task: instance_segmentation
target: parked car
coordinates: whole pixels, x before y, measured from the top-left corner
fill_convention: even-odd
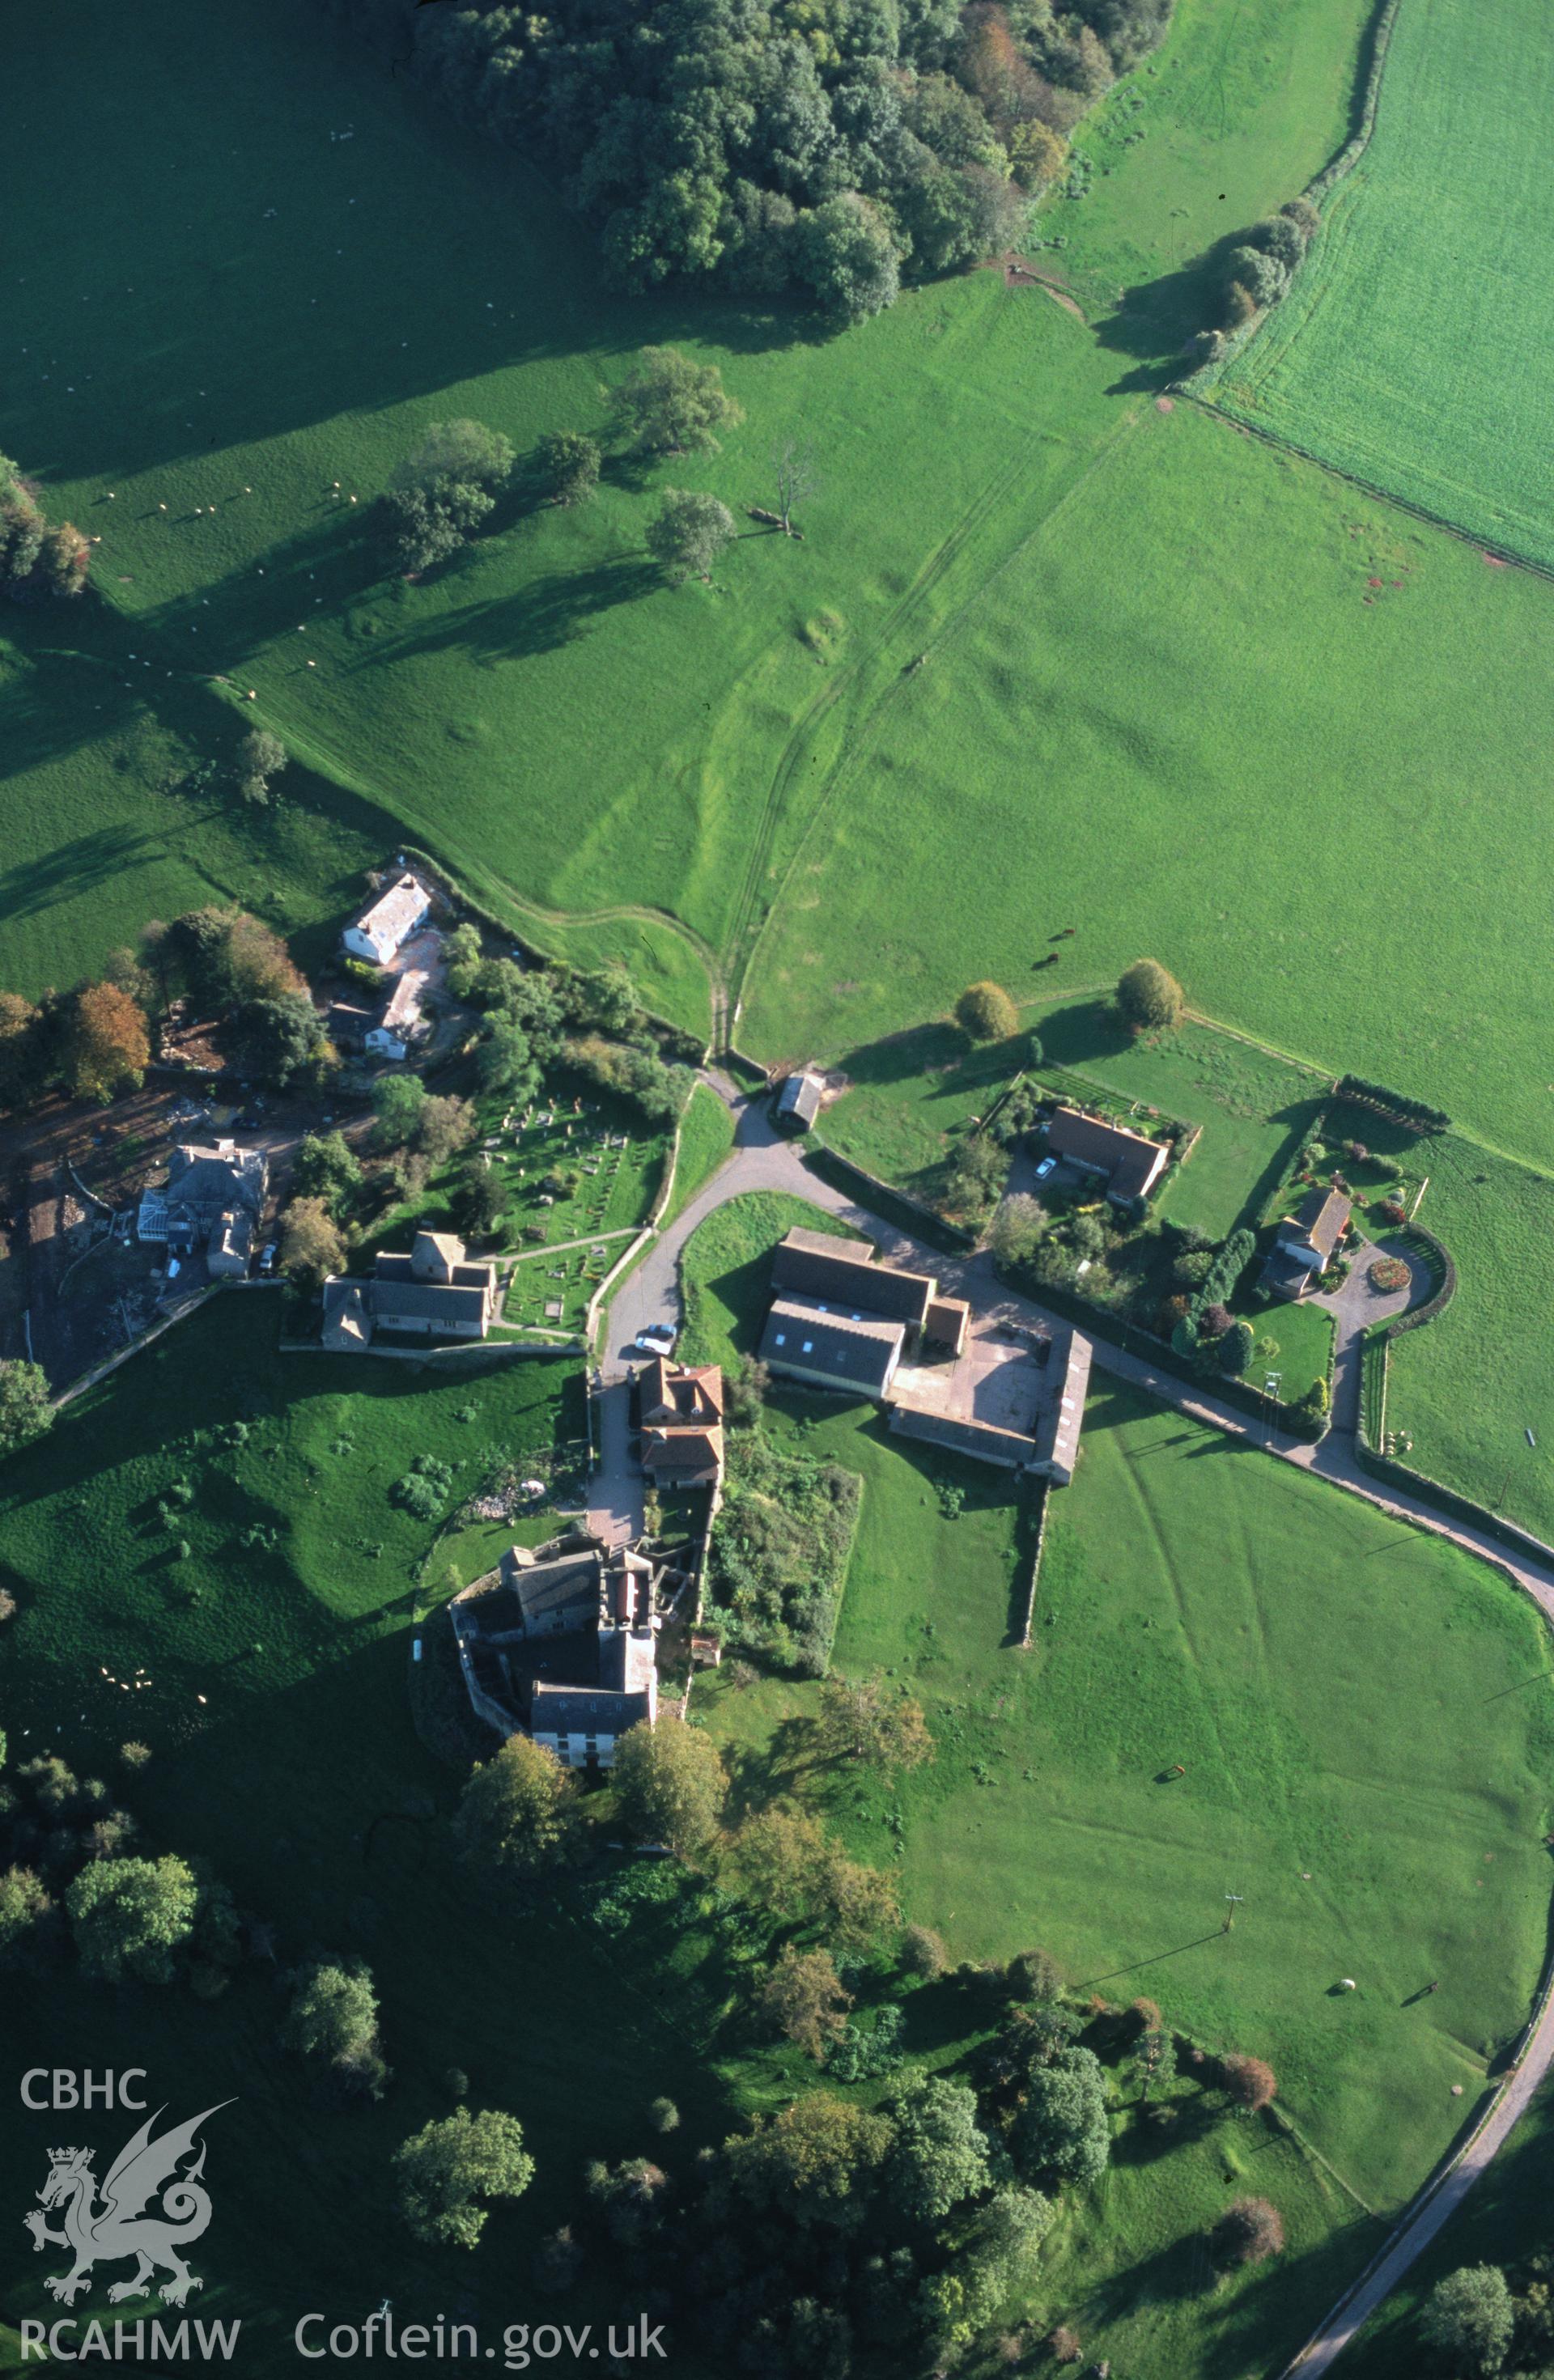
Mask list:
[[[655,1352],[661,1350],[667,1353],[674,1345],[678,1333],[674,1326],[661,1323],[646,1326],[640,1334],[642,1339],[652,1343]]]
[[[1035,1179],[1038,1182],[1045,1180],[1055,1171],[1057,1160],[1054,1157],[1050,1155],[1043,1159],[1036,1169]]]
[[[274,1271],[278,1252],[278,1243],[273,1240],[264,1245],[259,1258],[258,1269],[261,1275],[270,1275]]]

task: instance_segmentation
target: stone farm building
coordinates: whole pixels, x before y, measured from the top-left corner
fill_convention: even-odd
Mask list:
[[[164,1245],[176,1256],[204,1248],[208,1270],[214,1278],[242,1278],[248,1271],[255,1235],[263,1208],[268,1179],[268,1160],[262,1149],[242,1149],[228,1138],[210,1146],[180,1145],[172,1153],[166,1183],[142,1191],[136,1228],[140,1242]]]
[[[677,1366],[660,1356],[644,1367],[637,1379],[642,1471],[657,1488],[687,1488],[716,1486],[722,1475],[723,1462],[723,1394],[722,1371],[717,1366]]]
[[[795,1136],[806,1134],[815,1123],[821,1106],[823,1085],[819,1077],[808,1072],[796,1071],[786,1077],[778,1094],[775,1108],[775,1120],[780,1129]]]
[[[1106,1197],[1115,1205],[1127,1206],[1145,1199],[1157,1184],[1172,1156],[1170,1147],[1065,1106],[1058,1106],[1047,1124],[1045,1136],[1047,1152],[1103,1187]]]
[[[536,1550],[513,1546],[496,1569],[455,1598],[450,1609],[466,1686],[475,1714],[504,1737],[525,1731],[569,1767],[611,1767],[619,1739],[635,1724],[653,1725],[657,1712],[655,1571],[650,1559],[627,1548],[607,1552],[597,1540],[578,1534]]]
[[[465,1244],[454,1235],[420,1231],[408,1255],[379,1251],[372,1276],[360,1280],[334,1276],[323,1283],[323,1344],[342,1352],[364,1352],[379,1330],[438,1340],[483,1340],[498,1310],[499,1293],[494,1262],[467,1262]]]
[[[1352,1202],[1344,1193],[1317,1185],[1308,1190],[1293,1215],[1282,1220],[1261,1271],[1260,1281],[1273,1295],[1295,1301],[1303,1297],[1331,1260],[1349,1225]]]
[[[759,1353],[769,1370],[811,1386],[873,1401],[889,1410],[892,1428],[1009,1468],[1032,1472],[1062,1486],[1073,1477],[1091,1356],[1090,1342],[1074,1331],[1060,1342],[1010,1330],[989,1317],[974,1322],[966,1301],[942,1294],[934,1277],[880,1262],[871,1244],[795,1228],[772,1251],[772,1300]]]
[[[412,872],[406,872],[385,890],[343,932],[344,946],[350,953],[378,965],[387,965],[404,943],[425,921],[431,910],[431,895]]]

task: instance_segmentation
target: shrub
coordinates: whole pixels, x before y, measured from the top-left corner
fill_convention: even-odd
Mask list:
[[[1198,1318],[1200,1339],[1210,1338],[1220,1339],[1230,1330],[1233,1318],[1229,1310],[1222,1303],[1216,1301],[1206,1306]]]
[[[1206,328],[1197,331],[1187,342],[1183,352],[1190,370],[1196,371],[1220,361],[1226,352],[1226,339],[1222,329]]]
[[[1320,225],[1320,214],[1315,204],[1303,195],[1286,202],[1280,210],[1281,214],[1294,224],[1307,244]]]
[[[1056,1962],[1043,1949],[1036,1948],[1017,1955],[1010,1961],[1005,1972],[1006,1979],[1012,1997],[1025,2002],[1048,2003],[1061,1999],[1064,1980]]]
[[[1276,2095],[1277,2083],[1273,2069],[1265,2061],[1250,2056],[1232,2055],[1220,2059],[1220,2079],[1222,2089],[1246,2112],[1256,2112],[1271,2103]]]
[[[1278,2210],[1266,2199],[1247,2196],[1234,2201],[1220,2216],[1210,2229],[1210,2252],[1222,2263],[1254,2264],[1263,2262],[1281,2252],[1285,2243],[1284,2227]]]
[[[1079,2336],[1068,2325],[1059,2325],[1049,2334],[1045,2342],[1049,2354],[1055,2362],[1065,2365],[1078,2362],[1083,2351]]]
[[[1251,1324],[1243,1319],[1236,1319],[1220,1341],[1218,1352],[1221,1367],[1227,1374],[1236,1377],[1244,1376],[1250,1366],[1254,1346],[1254,1334]]]

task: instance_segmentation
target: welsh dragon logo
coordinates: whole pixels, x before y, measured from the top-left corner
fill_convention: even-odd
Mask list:
[[[43,2213],[31,2211],[22,2218],[32,2234],[35,2252],[52,2244],[74,2252],[72,2270],[45,2279],[47,2290],[67,2304],[90,2287],[92,2265],[133,2257],[138,2261],[135,2275],[108,2288],[108,2301],[117,2302],[147,2293],[159,2269],[172,2277],[160,2287],[164,2301],[180,2306],[202,2282],[188,2269],[181,2252],[206,2230],[212,2216],[211,2197],[200,2184],[206,2153],[201,2142],[194,2163],[180,2174],[179,2162],[194,2150],[200,2125],[225,2101],[153,2139],[152,2128],[163,2110],[158,2108],[126,2144],[100,2186],[91,2168],[93,2151],[69,2147],[50,2150],[50,2173],[37,2196],[42,2210],[63,2207],[63,2229],[49,2229]],[[144,2210],[161,2195],[153,2213]]]

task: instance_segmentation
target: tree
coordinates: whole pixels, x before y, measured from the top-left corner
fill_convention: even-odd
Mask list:
[[[920,1705],[902,1689],[888,1696],[880,1675],[853,1682],[836,1674],[821,1686],[819,1711],[810,1727],[816,1753],[823,1759],[856,1759],[888,1771],[914,1768],[935,1756]]]
[[[795,228],[793,252],[795,272],[811,289],[821,311],[844,323],[858,323],[893,303],[900,286],[898,246],[884,217],[869,200],[855,191],[845,191],[799,216]]]
[[[989,1241],[998,1263],[1007,1266],[1016,1266],[1029,1261],[1050,1225],[1051,1218],[1038,1197],[1026,1193],[1017,1193],[1002,1199],[989,1232]]]
[[[1156,960],[1146,958],[1137,960],[1124,971],[1116,987],[1116,1005],[1124,1022],[1136,1033],[1173,1030],[1182,1023],[1184,1013],[1184,996],[1179,984]]]
[[[499,1232],[508,1210],[509,1196],[505,1176],[494,1167],[482,1167],[477,1160],[465,1169],[452,1193],[450,1203],[456,1224],[467,1239],[477,1240],[492,1237]]]
[[[167,1983],[173,1979],[173,1953],[189,1937],[199,1900],[195,1877],[182,1859],[166,1856],[155,1861],[141,1859],[101,1860],[87,1866],[75,1878],[66,1893],[66,1907],[84,1973],[96,1979],[117,1982],[127,1974],[146,1982]]]
[[[1222,1339],[1218,1352],[1222,1369],[1228,1374],[1237,1377],[1245,1375],[1252,1358],[1255,1338],[1252,1325],[1244,1319],[1234,1319]]]
[[[906,1927],[902,1939],[899,1962],[904,1973],[925,1981],[934,1980],[945,1973],[950,1962],[948,1950],[941,1936],[931,1928],[915,1924]]]
[[[1018,1011],[1009,994],[998,983],[986,980],[975,983],[963,992],[955,1005],[956,1021],[974,1042],[983,1043],[1007,1039],[1018,1030]]]
[[[1270,2104],[1276,2095],[1277,2082],[1273,2070],[1266,2061],[1253,2057],[1233,2054],[1220,2061],[1220,2084],[1243,2111],[1255,2113]]]
[[[515,451],[505,436],[466,418],[431,425],[420,446],[397,468],[383,499],[383,515],[405,568],[415,575],[456,552],[494,506],[494,492],[509,480]]]
[[[0,1360],[0,1459],[45,1433],[53,1425],[55,1412],[45,1374],[39,1365],[20,1359]]]
[[[1147,2023],[1134,2045],[1133,2058],[1139,2079],[1141,2101],[1147,2103],[1152,2093],[1168,2087],[1177,2072],[1176,2052],[1172,2035],[1160,2023],[1156,2010],[1153,2022]]]
[[[582,433],[563,431],[548,433],[540,439],[538,453],[540,472],[546,492],[552,503],[563,507],[592,499],[601,476],[602,456],[599,443]]]
[[[332,1217],[337,1218],[343,1207],[346,1206],[363,1180],[361,1165],[338,1129],[326,1135],[305,1135],[298,1148],[293,1177],[293,1193],[322,1203]]]
[[[520,1101],[533,1099],[540,1085],[528,1034],[514,1016],[498,1011],[488,1016],[475,1055],[475,1071],[481,1088],[494,1095]]]
[[[463,1001],[467,999],[483,961],[483,953],[479,929],[470,922],[465,919],[444,938],[443,952],[447,987],[455,998]]]
[[[804,2093],[768,2124],[723,2143],[722,2160],[735,2191],[759,2209],[787,2212],[801,2224],[821,2223],[839,2228],[857,2228],[867,2213],[869,2195],[891,2147],[893,2129],[884,2117],[820,2090]]]
[[[1043,2185],[1067,2180],[1085,2185],[1097,2181],[1109,2162],[1111,2144],[1103,2073],[1092,2051],[1071,2046],[1029,2072],[1024,2101],[1016,2115],[1009,2143],[1023,2177]]]
[[[418,1075],[382,1076],[373,1087],[372,1098],[375,1118],[371,1135],[373,1148],[381,1153],[406,1147],[417,1140],[429,1102],[424,1084]]]
[[[67,520],[44,530],[32,574],[40,588],[55,598],[67,599],[78,596],[83,591],[90,570],[91,551],[88,538]]]
[[[981,1213],[1001,1192],[1007,1176],[1008,1161],[1006,1153],[993,1135],[978,1130],[962,1140],[950,1169],[947,1184],[951,1204],[972,1216]]]
[[[910,2087],[896,2095],[888,2107],[896,2132],[884,2178],[892,2203],[910,2222],[934,2223],[965,2200],[982,2193],[989,2182],[989,2142],[978,2124],[977,2095],[966,2086],[936,2075],[920,2074]]]
[[[42,1012],[39,1007],[16,993],[0,993],[0,1108],[10,1110],[25,1107],[41,1093],[44,1082],[45,1058]]]
[[[395,475],[396,483],[433,488],[447,480],[486,487],[499,487],[508,480],[516,459],[514,447],[505,435],[466,417],[431,425],[420,445],[407,457]]]
[[[681,2120],[680,2112],[674,2101],[666,2096],[658,2096],[651,2102],[649,2110],[649,2117],[654,2130],[666,2136],[678,2130]]]
[[[325,1279],[342,1271],[346,1255],[344,1240],[322,1199],[311,1198],[294,1201],[286,1211],[282,1232],[281,1269],[302,1288],[315,1291]]]
[[[597,2159],[587,2168],[586,2181],[589,2200],[600,2214],[613,2240],[621,2247],[637,2250],[648,2244],[662,2226],[672,2188],[667,2174],[650,2159],[639,2157],[625,2161],[614,2169]]]
[[[1247,245],[1273,258],[1288,276],[1293,273],[1305,254],[1306,237],[1296,219],[1282,212],[1256,223],[1246,237]]]
[[[472,2115],[462,2106],[447,2118],[431,2121],[400,2145],[393,2158],[398,2212],[414,2236],[424,2243],[473,2249],[479,2241],[490,2210],[480,2202],[520,2197],[534,2175],[534,2162],[525,2150],[521,2127],[512,2116],[497,2110]]]
[[[300,1078],[321,1078],[334,1057],[322,1017],[305,995],[288,992],[278,997],[249,1000],[236,1013],[229,1034],[228,1050],[239,1071],[280,1088]]]
[[[379,2098],[390,2077],[380,2047],[377,2002],[370,1969],[359,1960],[340,1962],[317,1961],[303,1968],[297,1977],[282,2035],[287,2046],[304,2058],[330,2068],[345,2087]]]
[[[1239,245],[1230,249],[1225,261],[1226,286],[1244,289],[1257,309],[1263,309],[1279,301],[1288,285],[1289,273],[1281,260],[1258,247]]]
[[[1012,1998],[1023,2003],[1047,2004],[1061,2000],[1064,1988],[1062,1973],[1055,1960],[1041,1948],[1034,1948],[1011,1959],[1005,1971],[1006,1980]]]
[[[237,750],[237,776],[239,791],[245,800],[261,808],[270,801],[270,780],[288,767],[289,756],[282,741],[269,731],[255,729],[242,738]]]
[[[1263,2262],[1281,2252],[1286,2241],[1282,2221],[1278,2210],[1265,2198],[1247,2196],[1236,2200],[1222,2212],[1210,2229],[1210,2252],[1222,2263],[1254,2264]]]
[[[819,2063],[832,2042],[842,2037],[846,2028],[846,2010],[852,2004],[852,1996],[844,1990],[830,1954],[822,1949],[802,1951],[791,1943],[784,1946],[759,1995],[759,2008],[774,2031],[794,2042]]]
[[[119,1089],[140,1087],[152,1055],[145,1015],[133,1000],[112,984],[88,985],[71,997],[60,1019],[59,1059],[70,1087],[78,1096],[91,1097],[106,1105]]]
[[[471,1145],[478,1133],[478,1117],[471,1102],[450,1095],[427,1097],[421,1110],[417,1144],[431,1164],[439,1168],[462,1148]]]
[[[229,913],[225,926],[225,958],[233,999],[237,1000],[307,998],[308,989],[305,979],[296,966],[282,938],[250,913],[237,911]]]
[[[785,534],[793,535],[792,514],[796,505],[817,492],[819,482],[811,450],[800,442],[791,438],[781,442],[772,451],[771,462],[780,523]]]
[[[1301,1408],[1315,1420],[1320,1420],[1330,1412],[1330,1391],[1326,1377],[1317,1376],[1300,1400]]]
[[[644,347],[633,372],[611,392],[609,403],[619,433],[626,439],[631,452],[643,455],[719,451],[721,443],[715,433],[720,428],[735,426],[744,419],[742,409],[723,390],[721,373],[716,365],[695,363],[675,347]]]
[[[0,1968],[25,1968],[34,1965],[47,1944],[56,1915],[55,1901],[33,1871],[19,1865],[13,1865],[0,1876]]]
[[[633,1831],[647,1839],[662,1841],[684,1858],[703,1849],[716,1830],[726,1797],[727,1782],[719,1751],[710,1737],[678,1718],[662,1717],[654,1727],[639,1724],[629,1729],[617,1743],[613,1776],[624,1819]]]
[[[821,1886],[822,1907],[838,1947],[851,1953],[862,1952],[883,1933],[900,1925],[900,1908],[894,1886],[881,1871],[849,1859],[834,1845],[826,1864]]]
[[[832,1849],[822,1822],[809,1811],[793,1802],[779,1801],[746,1819],[730,1840],[729,1852],[734,1869],[755,1898],[780,1917],[796,1918],[813,1915],[821,1897]]]
[[[576,1785],[570,1771],[563,1767],[553,1752],[518,1732],[508,1739],[492,1759],[476,1767],[464,1789],[453,1828],[455,1840],[467,1862],[520,1876],[533,1876],[565,1863],[575,1847],[577,1832]]]
[[[1502,2270],[1484,2264],[1460,2268],[1435,2284],[1421,2316],[1421,2330],[1427,2342],[1453,2361],[1459,2374],[1488,2376],[1499,2371],[1514,2330],[1514,2305]]]
[[[650,524],[645,537],[648,550],[665,570],[673,585],[678,585],[693,575],[710,584],[713,565],[735,535],[735,523],[727,506],[706,492],[670,489],[665,492],[658,516]]]

